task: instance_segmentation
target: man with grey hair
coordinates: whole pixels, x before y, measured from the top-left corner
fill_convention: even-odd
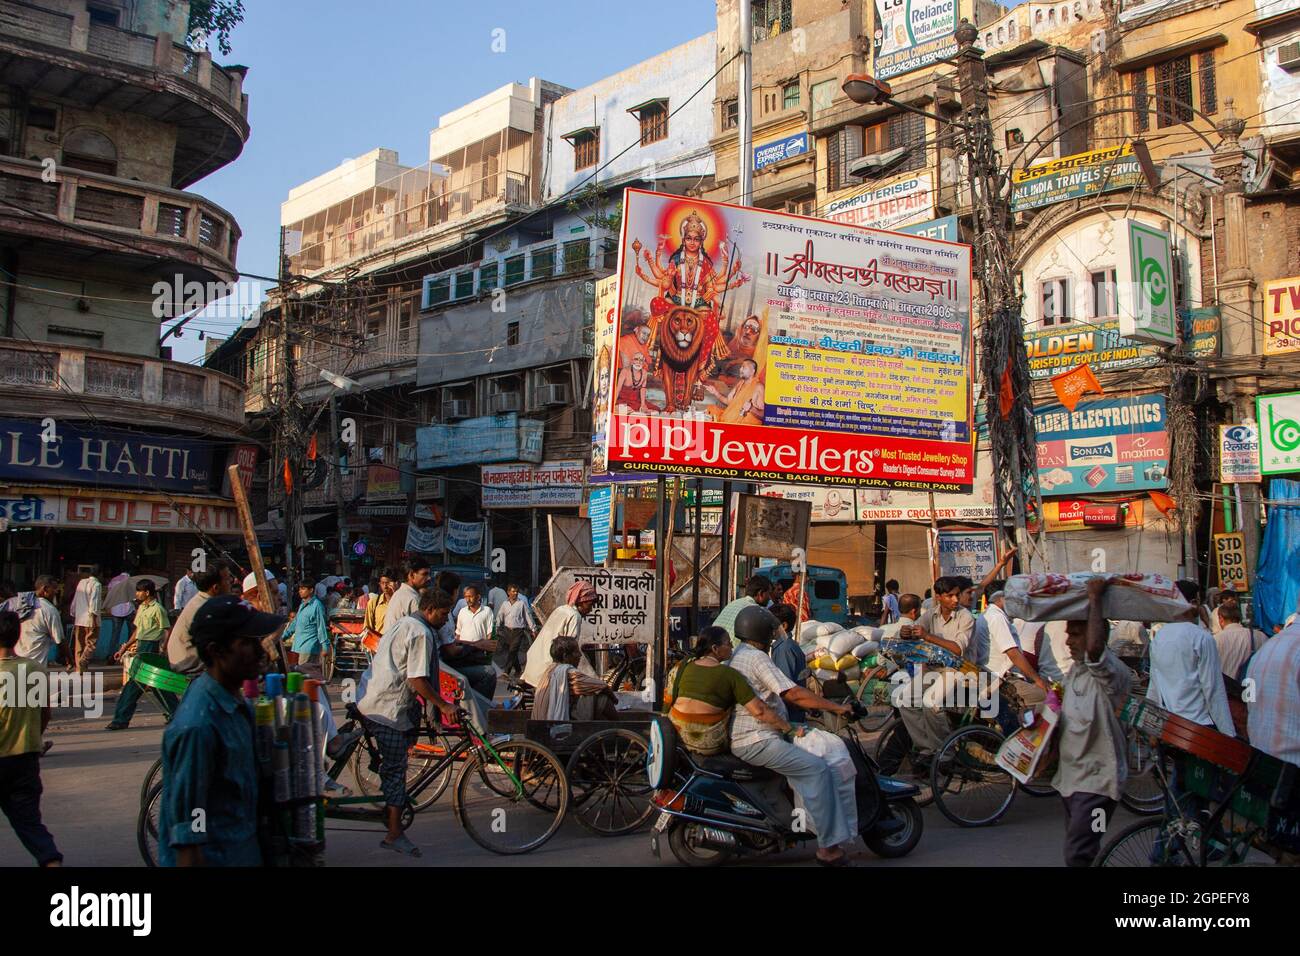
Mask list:
[[[57,592],[57,581],[52,575],[40,575],[35,579],[33,591],[20,593],[6,603],[5,608],[16,613],[20,621],[20,637],[15,649],[15,656],[34,661],[43,665],[47,663],[52,648],[65,643],[61,617],[53,602]]]

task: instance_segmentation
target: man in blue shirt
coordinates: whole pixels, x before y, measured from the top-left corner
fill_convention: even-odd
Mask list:
[[[782,626],[782,631],[771,647],[770,655],[775,666],[796,685],[804,687],[809,671],[806,656],[800,646],[791,636],[796,626],[797,616],[795,608],[790,605],[782,603],[775,606],[770,609]],[[806,715],[803,709],[787,701],[786,706],[789,722],[793,724],[806,722]]]
[[[260,640],[282,626],[283,617],[262,613],[235,596],[225,595],[210,598],[192,619],[190,631],[192,645],[207,670],[190,685],[163,737],[163,786],[159,825],[159,861],[161,866],[258,866],[263,862],[258,836],[258,769],[256,760],[253,718],[241,695],[243,681],[257,678],[266,657]]]
[[[298,665],[298,669],[306,671],[306,666],[318,662],[322,654],[328,653],[332,645],[328,627],[328,616],[323,603],[316,595],[314,582],[304,579],[298,586],[300,604],[293,619],[285,629],[281,639],[287,643],[292,638],[292,651],[296,656],[296,660],[289,663]]]

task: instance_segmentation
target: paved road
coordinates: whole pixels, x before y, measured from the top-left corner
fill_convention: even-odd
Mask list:
[[[135,838],[140,784],[159,751],[163,719],[148,701],[142,703],[130,730],[110,733],[103,730],[117,695],[111,692],[102,717],[89,720],[66,710],[56,714],[48,733],[55,746],[43,761],[43,815],[69,865],[104,866],[142,866]],[[521,857],[497,857],[478,847],[461,831],[452,814],[449,793],[417,817],[408,834],[425,851],[421,860],[400,857],[379,847],[380,831],[328,831],[326,862],[331,865],[467,866],[518,865],[610,866],[677,865],[665,846],[664,860],[655,861],[646,832],[619,838],[598,838],[571,821],[542,849]],[[1034,799],[1021,794],[998,826],[985,829],[965,829],[954,826],[932,807],[925,810],[925,833],[919,846],[905,859],[885,862],[859,846],[855,862],[862,867],[1060,865],[1063,822],[1059,801],[1053,798]],[[31,861],[6,824],[0,819],[0,866],[26,866]],[[762,865],[812,865],[812,849],[798,849],[761,859]],[[1132,818],[1123,810],[1113,826],[1125,826]]]

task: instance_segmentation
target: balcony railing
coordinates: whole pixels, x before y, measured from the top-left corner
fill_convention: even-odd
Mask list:
[[[117,62],[171,76],[204,90],[246,118],[246,106],[243,98],[241,73],[212,63],[210,53],[192,51],[173,42],[172,36],[140,34],[104,24],[92,23],[86,10],[68,14],[13,0],[1,0],[0,5],[0,36],[6,35],[76,52],[82,52]]]
[[[34,230],[50,217],[79,230],[88,228],[108,234],[121,234],[157,240],[168,255],[176,255],[180,245],[182,258],[234,279],[234,266],[240,229],[232,216],[218,206],[194,194],[64,167],[55,168],[52,183],[42,164],[10,157],[0,157],[0,216],[10,217],[30,210]],[[161,248],[147,248],[145,252],[157,255]]]
[[[187,415],[196,418],[196,425],[214,421],[237,427],[244,423],[244,389],[241,383],[213,370],[164,360],[47,343],[32,343],[11,339],[0,339],[0,393],[7,408],[16,411],[27,401],[33,414],[43,415],[62,400],[81,410],[94,403],[101,406],[97,413],[117,421],[134,419],[151,410],[159,417],[184,426]]]

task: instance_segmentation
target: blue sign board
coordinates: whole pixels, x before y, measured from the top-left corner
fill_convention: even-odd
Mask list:
[[[896,231],[901,233],[952,242],[958,242],[958,217],[954,215],[932,220],[910,226],[900,227]]]
[[[783,139],[755,146],[754,151],[754,170],[761,170],[770,165],[774,165],[795,156],[807,153],[809,149],[809,140],[807,132],[802,132]]]
[[[613,485],[608,484],[590,490],[588,512],[591,528],[594,561],[598,565],[602,564],[608,556],[612,523]]]
[[[1169,447],[1165,398],[1161,395],[1142,395],[1129,398],[1086,400],[1078,404],[1073,412],[1057,405],[1035,410],[1039,483],[1044,496],[1074,496],[1108,492],[1135,492],[1168,487]]]
[[[485,416],[448,424],[437,424],[417,429],[417,469],[424,470],[471,464],[522,461],[538,464],[542,459],[543,420],[521,419],[515,412],[492,416]]]
[[[74,482],[82,485],[123,487],[142,491],[205,492],[211,491],[211,442],[72,424],[64,421],[52,422],[49,429],[34,421],[0,420],[0,480],[32,482]]]

